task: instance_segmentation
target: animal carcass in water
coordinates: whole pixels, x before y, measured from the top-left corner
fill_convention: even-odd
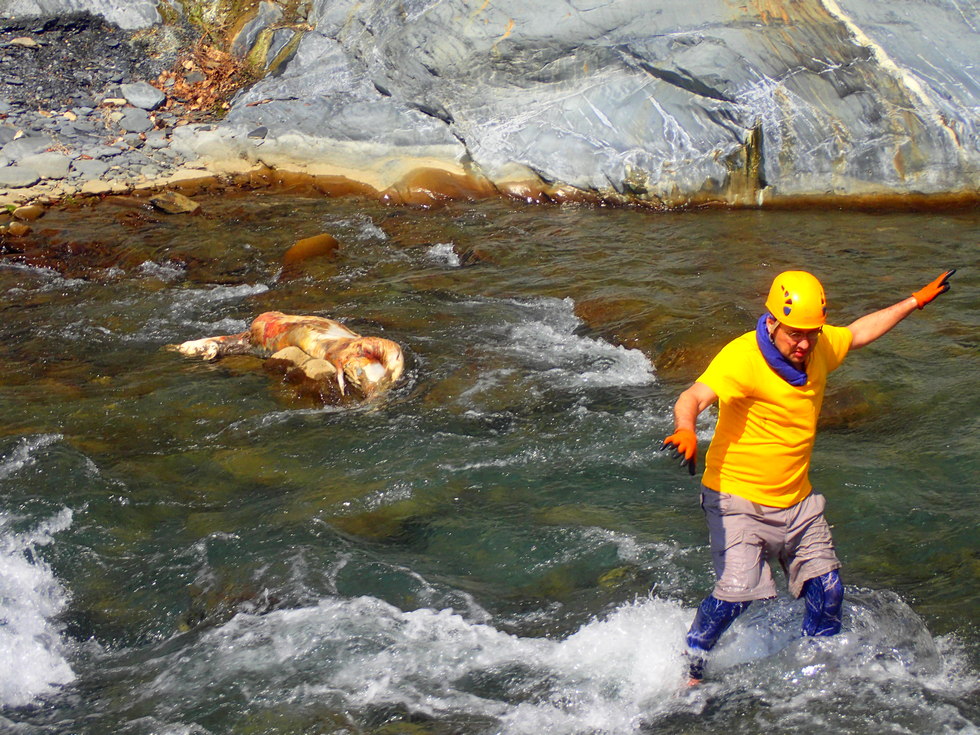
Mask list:
[[[169,346],[182,354],[213,360],[225,355],[250,354],[287,361],[294,364],[313,380],[335,379],[342,396],[349,384],[365,397],[371,397],[388,389],[400,379],[404,369],[404,359],[400,346],[391,340],[375,337],[363,337],[336,321],[322,317],[286,314],[274,311],[261,314],[252,322],[248,331],[239,334],[199,339]]]

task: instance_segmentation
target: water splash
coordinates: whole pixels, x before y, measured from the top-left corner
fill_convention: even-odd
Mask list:
[[[16,519],[9,514],[0,512],[0,659],[4,664],[0,669],[0,706],[23,706],[54,692],[61,686],[73,681],[74,674],[66,658],[67,654],[55,619],[67,604],[67,595],[50,568],[37,554],[37,548],[51,544],[55,534],[68,528],[72,521],[72,510],[65,508],[53,517],[39,524],[33,530],[23,533],[14,532],[11,527]]]
[[[437,243],[431,246],[426,252],[429,259],[443,265],[451,267],[460,267],[461,261],[459,255],[455,252],[453,244],[449,241],[444,243]]]
[[[641,351],[611,344],[605,340],[579,334],[584,324],[574,313],[574,303],[572,299],[543,298],[524,301],[508,301],[508,305],[517,307],[517,312],[505,322],[506,335],[504,349],[539,371],[545,382],[566,389],[597,388],[645,385],[654,382],[654,368],[648,357]]]
[[[41,434],[33,437],[22,439],[10,453],[0,459],[0,480],[5,479],[27,467],[35,464],[37,460],[36,455],[38,451],[58,442],[64,438],[61,434]]]
[[[312,607],[274,612],[264,616],[240,615],[205,637],[195,655],[166,663],[149,689],[163,699],[179,691],[186,697],[210,677],[218,688],[241,686],[262,701],[285,695],[301,701],[312,697],[346,710],[364,711],[388,708],[439,717],[481,718],[498,722],[506,733],[575,733],[590,723],[610,731],[632,731],[634,720],[661,702],[670,703],[682,678],[682,635],[691,614],[676,603],[647,598],[620,607],[602,621],[591,622],[563,641],[514,635],[446,610],[421,609],[405,612],[372,597],[351,599],[329,598]]]

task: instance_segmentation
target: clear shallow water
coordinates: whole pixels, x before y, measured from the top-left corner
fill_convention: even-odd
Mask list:
[[[980,721],[976,478],[978,457],[976,214],[713,212],[671,214],[487,202],[428,211],[385,208],[371,202],[251,195],[202,198],[204,216],[168,218],[117,202],[74,212],[51,211],[37,224],[39,243],[0,262],[0,410],[0,660],[0,725],[17,733],[376,733],[975,732]],[[696,692],[683,692],[682,636],[711,580],[696,482],[655,451],[669,427],[672,400],[726,340],[752,326],[772,275],[786,267],[808,267],[824,278],[837,324],[898,299],[952,264],[960,267],[952,292],[849,361],[833,376],[812,474],[827,497],[848,587],[845,633],[834,640],[798,640],[801,605],[784,597],[749,609],[720,646],[711,682]],[[202,364],[162,349],[167,343],[243,329],[252,316],[269,309],[326,315],[402,343],[409,357],[408,379],[378,406],[322,406],[247,357]],[[328,230],[344,243],[339,257],[281,269],[282,255],[293,241]]]

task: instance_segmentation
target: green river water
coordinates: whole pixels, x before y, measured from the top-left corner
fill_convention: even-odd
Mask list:
[[[199,196],[201,214],[167,216],[122,199],[73,210],[53,209],[34,224],[34,237],[0,255],[0,731],[14,733],[173,735],[212,733],[514,734],[679,733],[969,733],[980,727],[978,332],[978,213],[705,211],[673,213],[487,201],[428,210],[386,207],[374,201],[242,193]],[[950,292],[850,359],[832,376],[810,477],[827,499],[847,591],[843,634],[833,639],[799,639],[802,604],[786,596],[750,607],[719,645],[707,683],[684,690],[683,635],[712,580],[697,481],[656,450],[671,428],[671,403],[726,341],[752,328],[773,275],[804,267],[824,280],[834,324],[895,302],[951,266],[959,268]],[[207,363],[165,350],[168,343],[244,330],[255,314],[270,310],[328,316],[402,344],[409,362],[405,380],[378,404],[325,404],[248,356]],[[339,254],[282,267],[283,254],[296,240],[323,232],[341,240]],[[710,415],[699,427],[704,448],[713,430]]]

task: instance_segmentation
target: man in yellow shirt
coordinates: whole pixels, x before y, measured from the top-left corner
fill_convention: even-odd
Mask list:
[[[775,277],[756,329],[737,338],[723,348],[696,382],[679,396],[674,408],[674,433],[667,437],[662,448],[672,448],[694,475],[697,450],[696,419],[709,405],[719,402],[718,422],[707,455],[702,484],[702,507],[706,515],[716,579],[714,590],[701,604],[687,637],[691,685],[702,680],[706,654],[751,600],[773,598],[777,592],[768,562],[777,559],[786,573],[791,595],[806,598],[803,635],[828,636],[840,632],[843,591],[829,526],[823,516],[824,496],[812,492],[808,470],[828,374],[839,366],[850,350],[872,343],[913,312],[949,289],[950,270],[907,298],[887,308],[865,315],[846,327],[826,325],[827,301],[821,284],[811,273],[790,270]]]

